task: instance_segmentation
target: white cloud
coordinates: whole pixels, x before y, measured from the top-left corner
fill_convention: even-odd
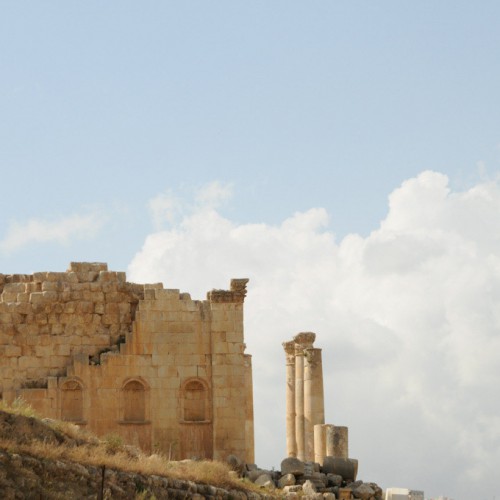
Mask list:
[[[82,239],[94,237],[99,231],[106,221],[106,217],[96,211],[93,211],[85,214],[74,214],[59,218],[55,220],[46,220],[38,218],[33,218],[24,223],[14,222],[11,223],[4,238],[0,242],[0,250],[6,253],[10,253],[32,243],[40,243],[55,242],[61,244],[67,244],[73,239]]]
[[[188,214],[193,214],[193,211],[205,211],[209,209],[214,209],[220,206],[232,196],[232,185],[222,183],[218,181],[214,181],[194,191],[195,204],[187,204],[170,189],[165,192],[158,195],[149,201],[149,208],[156,230],[160,230],[166,226],[170,226],[178,222],[180,218],[184,217]]]
[[[166,287],[180,288],[200,298],[208,289],[227,287],[231,277],[250,277],[245,313],[247,350],[254,355],[254,373],[258,463],[265,466],[278,465],[285,453],[284,414],[284,356],[280,343],[300,331],[311,330],[318,334],[317,346],[323,347],[327,421],[350,427],[350,455],[360,459],[360,478],[379,482],[384,486],[403,486],[426,489],[428,495],[446,494],[458,500],[485,497],[495,488],[496,469],[500,462],[500,403],[496,397],[500,383],[500,243],[498,225],[500,218],[500,188],[497,181],[485,181],[463,192],[451,192],[446,176],[433,172],[425,172],[405,182],[389,196],[389,212],[378,229],[365,238],[353,233],[337,243],[328,225],[328,215],[321,207],[295,214],[280,225],[252,224],[239,225],[221,216],[212,203],[196,205],[169,229],[150,234],[129,267],[129,279],[140,282],[164,282]]]

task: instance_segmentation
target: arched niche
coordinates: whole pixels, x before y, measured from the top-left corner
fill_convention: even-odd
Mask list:
[[[84,421],[83,386],[81,382],[75,379],[71,379],[64,382],[61,387],[61,419],[67,421],[76,422],[80,422]]]
[[[123,414],[122,418],[123,422],[145,422],[147,418],[147,386],[142,380],[136,379],[129,379],[123,384],[121,392],[122,398],[122,403]]]
[[[182,398],[182,420],[185,422],[206,422],[210,420],[210,410],[208,386],[204,380],[197,378],[192,378],[184,382],[181,392]]]

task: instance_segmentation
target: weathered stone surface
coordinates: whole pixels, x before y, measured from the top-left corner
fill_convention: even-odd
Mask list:
[[[339,500],[350,500],[352,497],[352,490],[349,488],[339,488],[338,492],[339,492],[338,496]]]
[[[352,488],[353,496],[360,499],[364,500],[368,500],[375,495],[375,491],[367,484],[364,483]]]
[[[273,482],[272,476],[268,473],[262,473],[254,480],[255,485],[260,486],[266,486],[268,482]]]
[[[309,480],[308,480],[302,485],[302,489],[304,493],[304,494],[309,495],[317,492],[317,489],[313,482]]]
[[[241,475],[242,474],[244,469],[245,469],[245,465],[243,461],[238,457],[232,454],[226,457],[226,462],[231,468],[234,471]]]
[[[296,458],[292,457],[289,457],[284,459],[281,463],[281,472],[283,475],[288,474],[292,474],[296,476],[304,475],[304,462]]]
[[[292,492],[301,492],[302,490],[302,485],[288,485],[290,486],[285,486],[284,485],[283,490],[285,493]]]
[[[280,478],[278,482],[278,487],[283,489],[286,485],[287,486],[295,485],[296,481],[295,476],[292,474],[285,474]]]
[[[269,471],[261,469],[254,469],[256,470],[251,470],[246,473],[246,477],[252,482],[254,482],[262,475],[267,475],[272,478],[272,474],[271,471]]]
[[[343,480],[347,482],[353,481],[355,477],[354,465],[351,460],[346,459],[338,458],[327,456],[324,460],[322,469],[324,473],[329,474],[329,473],[338,475],[342,476]]]
[[[328,473],[327,476],[327,480],[329,485],[334,486],[341,486],[343,481],[342,476],[336,474]]]

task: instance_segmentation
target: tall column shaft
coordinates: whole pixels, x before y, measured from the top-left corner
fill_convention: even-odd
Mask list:
[[[314,460],[314,426],[317,424],[324,424],[324,404],[323,383],[322,364],[321,349],[311,348],[304,349],[304,355],[305,362],[304,369],[304,426],[305,454],[306,460]]]
[[[303,350],[299,348],[297,351],[295,359],[295,428],[296,444],[297,458],[301,460],[305,460],[304,425],[304,357]]]
[[[245,437],[246,441],[246,452],[245,459],[247,463],[254,463],[255,460],[254,455],[254,420],[253,397],[253,386],[252,363],[252,356],[248,354],[244,354],[245,368],[245,385],[247,394],[246,403]]]
[[[297,457],[296,424],[296,410],[295,406],[296,394],[295,388],[296,380],[295,351],[295,346],[294,342],[287,342],[283,344],[286,355],[286,434],[287,456],[292,457]]]

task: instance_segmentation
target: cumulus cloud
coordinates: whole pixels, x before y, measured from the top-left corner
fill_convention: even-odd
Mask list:
[[[158,230],[178,222],[179,218],[198,210],[206,210],[210,208],[214,209],[221,206],[227,200],[232,196],[232,185],[227,183],[222,183],[218,181],[214,181],[194,191],[195,204],[186,203],[182,198],[170,190],[160,194],[149,201],[149,209],[152,216],[154,226]]]
[[[196,201],[171,228],[150,234],[128,268],[129,278],[137,282],[163,281],[166,287],[180,288],[200,299],[208,289],[227,287],[231,277],[250,277],[245,314],[246,341],[254,362],[257,463],[264,466],[278,465],[285,453],[284,414],[284,355],[280,344],[299,331],[310,330],[317,332],[317,345],[323,349],[327,422],[350,426],[350,455],[360,460],[360,477],[387,485],[426,489],[428,496],[443,494],[459,499],[486,497],[495,487],[496,468],[500,462],[500,403],[495,396],[500,383],[500,241],[498,227],[500,216],[500,183],[485,180],[463,192],[452,192],[446,176],[435,172],[426,172],[406,181],[389,196],[389,211],[379,227],[365,238],[352,233],[337,243],[329,224],[327,212],[320,207],[294,214],[279,225],[237,224],[219,214],[211,198]]]
[[[4,238],[0,242],[0,250],[6,253],[10,253],[23,247],[31,243],[39,243],[56,242],[60,244],[67,244],[73,239],[82,239],[94,237],[102,227],[107,219],[96,211],[94,211],[83,214],[74,214],[52,220],[33,218],[24,223],[14,222],[11,223]]]

